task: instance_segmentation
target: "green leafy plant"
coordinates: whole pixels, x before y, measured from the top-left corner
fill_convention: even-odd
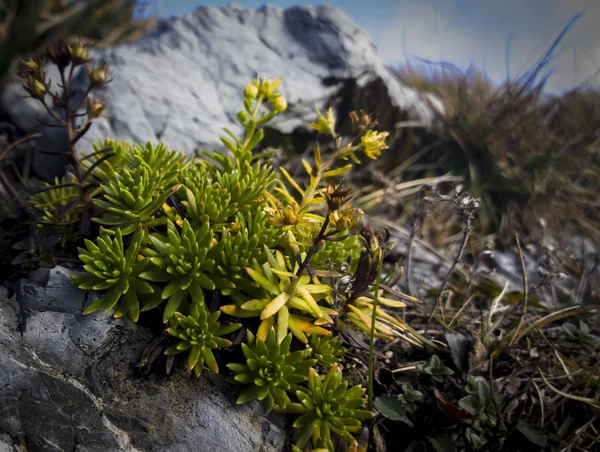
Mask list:
[[[298,385],[307,380],[308,370],[317,361],[309,358],[310,350],[299,350],[289,354],[292,338],[291,334],[286,335],[280,344],[277,340],[275,330],[271,329],[267,335],[266,340],[255,336],[247,330],[247,344],[241,343],[242,351],[246,359],[246,364],[231,363],[226,366],[237,375],[232,378],[235,382],[249,385],[237,399],[237,403],[242,404],[254,399],[263,400],[268,411],[272,411],[276,405],[283,409],[291,402],[287,392],[294,392],[303,389]]]
[[[55,233],[61,236],[64,243],[80,217],[77,212],[69,208],[70,204],[79,199],[79,192],[74,185],[74,179],[64,177],[60,178],[56,177],[53,184],[45,183],[44,188],[31,196],[30,201],[31,206],[40,212],[41,217],[37,226],[51,234]]]
[[[103,227],[95,243],[87,239],[85,241],[86,249],[79,248],[79,257],[82,262],[87,273],[76,274],[71,277],[74,285],[83,290],[107,291],[83,311],[87,314],[103,309],[107,312],[121,302],[114,315],[118,318],[128,313],[134,322],[138,320],[140,312],[154,308],[161,302],[155,298],[150,300],[140,309],[139,295],[153,294],[155,290],[152,285],[140,279],[140,275],[147,263],[146,259],[138,260],[139,252],[145,234],[142,226],[138,225],[129,245],[125,251],[121,230],[118,228],[113,238]]]
[[[345,353],[346,349],[342,347],[343,341],[342,339],[335,337],[331,335],[323,336],[318,335],[314,333],[311,333],[308,346],[311,350],[311,357],[317,360],[317,364],[326,369],[328,369],[335,364],[341,361],[341,357]]]
[[[348,382],[343,380],[341,370],[337,364],[331,367],[326,375],[320,376],[312,367],[309,372],[308,387],[296,391],[296,396],[299,401],[290,403],[284,408],[277,410],[301,415],[294,421],[294,427],[300,429],[299,435],[294,447],[303,448],[312,437],[312,448],[323,448],[331,452],[335,450],[331,435],[333,433],[349,444],[355,445],[357,441],[352,434],[361,431],[361,422],[373,418],[373,412],[361,409],[366,402],[364,395],[365,390],[358,385],[348,389]]]
[[[237,399],[240,404],[256,398],[264,402],[268,410],[287,408],[295,395],[307,416],[298,420],[304,436],[309,429],[315,443],[331,449],[331,431],[352,444],[362,421],[372,414],[359,408],[364,404],[363,391],[358,387],[350,389],[337,370],[330,370],[324,380],[315,373],[307,390],[305,386],[311,366],[336,369],[344,351],[342,339],[331,336],[335,317],[348,324],[350,313],[369,326],[373,314],[378,335],[387,339],[395,338],[390,326],[403,331],[406,325],[383,309],[403,307],[405,303],[382,295],[397,291],[377,282],[383,255],[389,248],[383,235],[365,227],[359,237],[352,230],[364,212],[349,205],[355,194],[350,186],[333,180],[349,171],[361,153],[374,160],[386,147],[386,133],[375,130],[373,121],[365,115],[351,117],[357,133],[350,141],[342,142],[329,115],[313,125],[319,131],[333,131],[336,147],[326,159],[317,144],[314,150],[314,164],[303,162],[309,180],[303,189],[282,167],[276,174],[267,153],[252,153],[264,136],[263,125],[287,108],[285,100],[276,90],[280,80],[257,79],[244,90],[244,108],[236,117],[245,132],[241,139],[227,130],[222,140],[228,152],[201,152],[208,159],[188,158],[159,144],[131,144],[105,139],[95,144],[93,153],[76,162],[74,190],[80,190],[79,174],[98,181],[84,199],[94,207],[93,221],[101,226],[95,243],[86,239],[87,249],[79,252],[87,274],[73,277],[74,284],[86,290],[106,291],[85,312],[117,307],[115,316],[128,314],[136,322],[142,310],[159,309],[172,341],[166,350],[168,364],[174,362],[173,355],[186,355],[188,370],[199,376],[205,366],[215,373],[219,371],[214,349],[231,346],[231,342],[222,337],[240,328],[241,323],[220,324],[220,313],[241,319],[260,317],[257,331],[246,330],[246,342],[241,345],[246,362],[228,364],[234,383],[249,385]],[[92,85],[108,79],[105,67],[89,68]],[[344,278],[351,280],[352,290],[337,290],[334,307],[333,284],[340,289]],[[218,303],[218,311],[210,313],[204,297],[209,296]],[[340,273],[332,261],[344,261],[347,269]],[[165,346],[153,345],[152,357]],[[287,191],[289,185],[298,193],[297,198]]]
[[[580,320],[578,326],[572,323],[564,323],[561,327],[567,337],[572,341],[577,343],[582,346],[589,347],[594,347],[600,342],[600,338],[595,335],[590,333],[589,326],[584,322]]]
[[[172,355],[185,351],[189,351],[187,364],[189,369],[197,376],[201,374],[204,363],[213,372],[218,373],[219,369],[212,349],[229,347],[232,342],[221,337],[237,330],[242,326],[238,323],[234,324],[222,325],[218,322],[220,311],[209,314],[204,304],[196,304],[191,307],[188,317],[175,311],[175,326],[168,328],[169,334],[178,339],[178,343],[166,349],[165,354]]]
[[[104,210],[104,216],[94,219],[97,223],[114,228],[118,227],[123,235],[127,235],[133,232],[139,223],[144,224],[148,227],[157,226],[164,219],[155,219],[154,215],[168,197],[178,190],[181,185],[174,185],[165,190],[162,186],[163,181],[156,172],[144,165],[129,169],[125,168],[120,172],[114,175],[113,180],[107,185],[102,185],[103,199],[94,199],[93,204]]]
[[[247,273],[265,292],[265,296],[260,298],[247,301],[239,307],[235,305],[228,305],[221,308],[224,312],[235,315],[240,311],[242,316],[260,316],[262,321],[258,331],[258,336],[264,338],[271,327],[275,326],[278,340],[282,341],[290,330],[296,338],[305,343],[309,342],[304,332],[319,332],[326,335],[329,331],[313,323],[309,317],[291,313],[289,309],[294,309],[312,316],[317,319],[322,319],[323,323],[334,323],[330,315],[335,314],[333,310],[320,306],[317,302],[330,296],[331,289],[329,285],[320,283],[316,277],[312,278],[308,275],[297,276],[299,265],[297,262],[293,267],[279,250],[273,254],[265,245],[264,254],[268,260],[261,267],[256,260],[253,266],[247,268]]]
[[[422,362],[416,365],[418,371],[423,374],[427,376],[434,382],[440,383],[444,381],[445,377],[452,376],[454,372],[443,364],[437,355],[432,355],[429,361]]]
[[[172,221],[167,220],[167,235],[156,233],[150,235],[151,246],[142,250],[142,254],[153,264],[152,268],[140,274],[141,278],[154,282],[169,282],[162,291],[161,296],[163,300],[168,300],[163,313],[163,321],[167,322],[178,309],[182,312],[187,312],[188,301],[191,300],[192,304],[204,304],[204,290],[215,290],[215,283],[209,276],[209,269],[215,264],[214,260],[206,258],[213,237],[209,222],[204,223],[203,226],[194,231],[186,218],[182,225],[181,234]],[[228,282],[229,288],[234,284]]]
[[[419,391],[415,390],[408,384],[403,384],[401,393],[397,395],[385,395],[375,398],[374,403],[374,407],[384,416],[389,419],[402,421],[411,426],[414,425],[410,421],[407,416],[408,413],[414,413],[417,408],[416,402],[417,402],[423,399],[423,394]]]
[[[476,447],[480,447],[486,442],[487,430],[496,426],[498,419],[496,407],[490,387],[487,381],[482,377],[471,377],[465,388],[468,395],[459,401],[459,406],[474,417],[469,421],[470,426],[466,431],[466,437],[471,444]]]

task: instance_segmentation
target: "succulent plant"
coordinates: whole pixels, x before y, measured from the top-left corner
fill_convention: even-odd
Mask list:
[[[161,188],[162,180],[153,171],[145,166],[139,166],[135,168],[123,168],[114,175],[112,181],[103,186],[103,199],[94,199],[93,203],[104,211],[103,217],[93,218],[97,223],[110,227],[118,227],[123,235],[128,235],[134,231],[139,222],[148,226],[155,226],[160,220],[154,220],[154,214],[171,194],[179,189],[180,185],[171,186],[167,189]]]
[[[163,315],[163,321],[167,322],[173,315],[177,311],[185,313],[188,302],[188,295],[193,304],[204,304],[204,290],[215,290],[215,284],[208,275],[209,271],[216,262],[206,257],[211,245],[213,235],[208,222],[194,231],[187,219],[182,222],[181,235],[172,221],[167,220],[167,236],[157,233],[150,234],[151,247],[142,249],[142,254],[148,257],[154,268],[143,272],[140,277],[149,281],[168,283],[161,292],[161,297],[168,300]],[[229,286],[233,288],[233,283],[229,282]]]
[[[226,171],[216,170],[214,179],[217,183],[231,194],[231,201],[237,205],[240,212],[246,212],[257,206],[260,202],[264,191],[274,184],[276,179],[271,166],[258,161],[252,165],[246,162],[239,163],[240,168],[236,168],[230,171]]]
[[[185,351],[189,351],[187,363],[189,369],[197,376],[201,374],[204,363],[213,372],[218,373],[219,369],[212,349],[228,347],[233,343],[221,337],[237,330],[241,327],[240,323],[223,325],[218,322],[220,311],[209,314],[205,305],[194,304],[190,309],[190,314],[186,316],[178,312],[174,313],[176,325],[168,329],[169,334],[178,339],[178,343],[167,348],[164,354],[173,355]]]
[[[211,268],[211,278],[220,288],[222,295],[230,295],[234,289],[240,290],[247,286],[249,282],[244,276],[246,267],[251,263],[253,258],[259,254],[257,247],[259,239],[258,235],[250,235],[248,229],[239,229],[235,234],[223,227],[219,242],[212,248],[208,254],[209,258],[215,261],[215,265]]]
[[[102,296],[85,309],[84,313],[88,314],[104,308],[106,313],[121,302],[114,315],[118,318],[128,313],[134,322],[138,320],[140,312],[151,309],[159,305],[161,301],[159,297],[153,297],[140,309],[139,295],[155,294],[153,286],[138,278],[147,263],[146,259],[138,259],[140,249],[145,233],[139,223],[125,253],[121,230],[117,229],[113,237],[102,227],[95,243],[86,238],[85,243],[87,249],[79,248],[79,258],[84,264],[84,268],[88,273],[74,274],[71,279],[73,284],[82,290],[107,290]]]
[[[314,332],[325,335],[329,334],[328,330],[319,326],[306,317],[291,313],[290,308],[307,313],[325,324],[333,322],[331,315],[335,311],[318,305],[318,301],[329,298],[331,290],[329,285],[320,283],[316,277],[312,278],[308,275],[297,276],[291,269],[297,267],[292,267],[280,251],[276,251],[275,255],[265,246],[264,251],[267,261],[260,267],[255,259],[253,266],[247,268],[248,275],[265,291],[265,297],[258,299],[252,299],[239,306],[230,304],[220,308],[228,314],[241,317],[260,316],[262,321],[258,331],[258,336],[264,338],[272,326],[276,325],[277,337],[280,343],[290,330],[303,343],[308,343],[305,332],[310,333]],[[277,322],[274,321],[277,313]]]
[[[313,332],[310,337],[308,346],[311,350],[311,357],[317,360],[317,364],[326,369],[328,369],[336,363],[341,361],[342,356],[346,350],[342,346],[343,340],[330,335],[326,336],[322,336],[318,335]]]
[[[177,184],[177,179],[182,169],[187,167],[186,160],[187,156],[183,153],[168,149],[161,143],[155,146],[151,142],[147,142],[145,145],[137,144],[130,147],[130,151],[124,154],[125,159],[127,160],[130,167],[135,168],[143,166],[149,171],[157,182],[157,186],[161,189],[166,189]]]
[[[453,370],[443,365],[443,364],[437,355],[432,355],[429,361],[425,361],[417,364],[417,370],[423,374],[428,376],[433,382],[437,382],[439,383],[443,382],[444,378],[453,374]]]
[[[113,180],[118,171],[126,164],[127,160],[126,155],[131,152],[131,145],[127,142],[107,138],[93,143],[93,147],[94,151],[81,160],[82,167],[91,172],[95,178],[106,184]]]
[[[100,212],[94,220],[103,226],[96,244],[86,240],[87,250],[80,249],[80,257],[88,274],[75,276],[72,281],[82,289],[108,291],[85,311],[109,310],[120,302],[115,315],[129,314],[136,321],[141,311],[159,307],[173,341],[166,355],[186,354],[188,370],[198,376],[206,366],[213,372],[219,371],[213,350],[232,345],[224,336],[240,328],[239,323],[223,325],[218,321],[221,312],[240,318],[261,317],[257,332],[246,331],[247,343],[241,345],[246,362],[228,364],[234,382],[248,385],[238,398],[238,404],[254,399],[263,400],[268,411],[276,409],[302,415],[294,423],[301,431],[296,448],[304,446],[312,436],[313,448],[333,449],[332,433],[349,443],[356,444],[353,435],[373,413],[362,409],[365,393],[360,387],[348,388],[337,365],[344,351],[341,339],[331,336],[330,328],[340,308],[343,316],[367,331],[374,308],[377,316],[376,336],[390,338],[394,329],[406,330],[406,325],[383,309],[389,307],[404,307],[404,302],[385,298],[380,290],[377,309],[372,292],[384,251],[379,235],[373,232],[346,237],[363,213],[349,204],[354,192],[344,184],[336,185],[331,179],[345,174],[353,165],[339,162],[361,152],[373,159],[385,148],[385,134],[373,131],[371,121],[360,119],[362,139],[358,135],[345,145],[336,134],[332,113],[320,118],[315,129],[334,136],[337,150],[324,161],[316,145],[314,165],[303,160],[309,179],[304,189],[281,167],[285,180],[273,171],[273,164],[264,158],[272,152],[252,153],[264,136],[262,125],[288,108],[284,98],[276,90],[281,80],[257,79],[244,90],[244,108],[236,117],[246,134],[240,139],[226,129],[228,137],[220,137],[228,152],[204,153],[210,160],[187,159],[184,153],[168,150],[163,144],[132,144],[109,140],[97,142],[93,153],[72,164],[80,197],[72,200],[96,207]],[[204,299],[207,290],[231,300],[218,311],[211,314]],[[87,68],[91,87],[109,82],[105,65]],[[48,94],[44,72],[26,86],[37,99]],[[92,119],[102,115],[103,103],[88,100],[88,114]],[[72,51],[71,60],[86,60],[86,47]],[[413,393],[406,395],[407,411],[415,407]],[[292,343],[294,337],[309,346],[296,351]],[[322,378],[311,366],[330,370]],[[296,200],[286,189],[291,185],[300,195]],[[332,284],[338,278],[345,280],[335,288],[335,307]],[[344,270],[334,268],[331,261],[344,262]],[[35,70],[40,71],[40,62],[26,62]],[[326,213],[317,211],[318,204],[327,209]],[[152,348],[155,357],[163,346]],[[85,124],[74,135],[87,131]],[[309,378],[308,388],[300,386]],[[73,157],[78,155],[72,142]],[[93,176],[93,183],[84,182]]]
[[[236,220],[240,227],[248,229],[249,235],[258,237],[258,242],[257,246],[261,249],[265,246],[271,249],[276,247],[282,243],[286,234],[284,228],[274,225],[270,221],[270,214],[260,206],[255,209],[242,213],[238,213]]]
[[[186,214],[195,225],[200,225],[209,222],[215,230],[219,231],[222,227],[227,226],[228,220],[238,211],[237,203],[232,202],[232,194],[212,178],[205,162],[200,162],[188,166],[183,173],[183,182],[185,189],[178,195],[182,200],[182,204],[185,208]]]
[[[293,392],[301,389],[299,384],[307,380],[309,367],[315,364],[316,360],[307,358],[311,350],[301,350],[289,353],[292,337],[290,333],[279,343],[276,339],[275,329],[270,329],[265,341],[261,337],[257,338],[247,329],[247,343],[241,345],[246,360],[246,364],[231,363],[226,366],[237,375],[232,378],[235,382],[249,385],[236,400],[239,405],[256,398],[265,402],[266,407],[269,412],[276,406],[284,408],[291,402],[287,392]]]
[[[312,367],[309,371],[308,387],[295,392],[299,402],[291,402],[284,408],[277,408],[277,410],[301,415],[295,420],[293,426],[301,430],[295,446],[302,449],[312,437],[312,448],[322,448],[329,451],[334,452],[334,446],[331,436],[332,432],[340,438],[350,444],[356,444],[356,439],[351,435],[360,431],[362,422],[375,416],[371,411],[360,409],[366,402],[364,395],[365,390],[358,385],[348,389],[348,382],[343,380],[341,370],[337,364],[331,367],[325,376],[320,376]]]

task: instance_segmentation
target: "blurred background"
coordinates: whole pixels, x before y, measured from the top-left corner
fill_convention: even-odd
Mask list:
[[[257,9],[265,3],[282,8],[298,5],[314,6],[326,3],[342,10],[360,27],[367,31],[384,62],[391,66],[403,66],[408,62],[421,60],[449,62],[464,70],[473,65],[480,69],[495,83],[500,83],[508,77],[516,77],[528,70],[545,52],[559,34],[577,14],[583,13],[573,28],[556,49],[552,63],[548,68],[552,73],[545,90],[556,92],[573,88],[581,84],[597,84],[600,61],[600,31],[596,25],[600,20],[600,4],[594,0],[503,0],[375,0],[368,2],[352,0],[304,1],[273,0],[269,2],[257,1],[236,1],[245,8]],[[224,0],[198,2],[193,0],[151,0],[137,3],[140,17],[154,15],[165,18],[190,12],[200,5],[218,7],[232,3]]]

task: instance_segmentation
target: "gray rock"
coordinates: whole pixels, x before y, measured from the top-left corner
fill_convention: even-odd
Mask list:
[[[106,98],[109,118],[97,120],[79,144],[79,150],[91,151],[91,143],[99,138],[112,137],[141,143],[162,141],[169,147],[190,153],[197,148],[223,149],[218,137],[226,126],[236,133],[241,130],[234,117],[242,107],[242,91],[255,75],[283,78],[280,91],[288,98],[289,110],[271,125],[276,131],[285,135],[298,130],[308,131],[306,124],[315,120],[317,110],[335,103],[339,115],[345,118],[350,110],[359,107],[369,111],[378,110],[382,128],[391,129],[401,120],[432,121],[432,114],[417,92],[400,84],[384,65],[366,32],[357,27],[342,11],[326,5],[315,7],[292,7],[285,10],[266,6],[256,11],[233,4],[222,8],[201,7],[188,14],[163,21],[153,32],[134,43],[114,48],[93,50],[92,55],[99,62],[108,61],[113,80],[100,95]],[[28,132],[40,131],[33,118],[42,114],[40,106],[16,101],[23,93],[19,87],[13,87],[4,94],[0,104],[15,117],[23,118],[20,125]],[[65,143],[58,131],[44,129],[45,139],[38,142],[54,151]],[[49,155],[34,161],[36,171],[50,174],[55,168],[48,165]],[[87,85],[87,75],[81,70],[79,80]]]
[[[82,305],[87,303],[84,292],[72,289],[68,277],[71,271],[58,267],[50,271],[45,286],[27,280],[19,282],[14,299],[0,298],[0,451],[26,450],[37,451],[73,450],[78,451],[104,450],[109,451],[187,451],[206,450],[228,452],[280,451],[284,441],[282,418],[265,414],[260,404],[235,405],[236,389],[219,376],[203,376],[191,379],[183,369],[178,369],[170,379],[157,376],[137,377],[131,369],[153,336],[149,331],[125,319],[116,320],[104,313],[87,316],[81,315]]]

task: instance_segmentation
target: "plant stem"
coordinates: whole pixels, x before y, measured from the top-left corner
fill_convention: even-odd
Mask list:
[[[383,253],[379,253],[377,276],[373,301],[369,347],[368,382],[368,404],[369,410],[373,411],[373,391],[374,369],[374,343],[376,320],[376,313],[378,305],[379,295],[379,290],[381,275],[383,257]]]
[[[316,254],[318,246],[324,236],[329,223],[329,211],[326,216],[322,226],[318,234],[313,241],[313,244],[306,255],[304,260],[301,263],[296,273],[297,276],[301,276],[304,271],[308,266],[311,258]]]
[[[469,219],[464,230],[463,236],[459,250],[455,258],[438,291],[436,299],[429,316],[424,332],[425,335],[427,332],[436,309],[440,301],[441,295],[447,284],[451,275],[458,264],[466,247],[470,234],[473,228],[473,226],[470,219]]]

